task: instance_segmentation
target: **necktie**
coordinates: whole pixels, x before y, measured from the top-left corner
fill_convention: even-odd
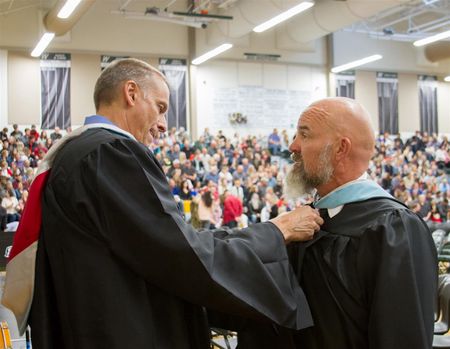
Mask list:
[[[328,209],[324,208],[320,208],[322,209],[319,209],[319,215],[325,220],[329,219],[330,218],[328,213]]]

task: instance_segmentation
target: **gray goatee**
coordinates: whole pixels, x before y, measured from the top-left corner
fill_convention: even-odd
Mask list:
[[[312,194],[314,189],[330,180],[334,170],[331,164],[331,159],[332,145],[327,143],[321,151],[318,159],[316,168],[312,170],[307,170],[305,167],[304,161],[301,153],[293,153],[290,158],[294,161],[287,173],[284,184],[284,194],[287,199],[296,199],[307,194]]]

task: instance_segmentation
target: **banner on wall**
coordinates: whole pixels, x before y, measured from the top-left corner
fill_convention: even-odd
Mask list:
[[[102,55],[101,58],[100,64],[102,72],[110,63],[111,63],[116,60],[122,59],[129,58],[129,56],[116,56],[106,55]]]
[[[168,128],[174,127],[178,129],[182,126],[186,131],[187,127],[187,100],[186,81],[187,69],[186,60],[182,59],[160,58],[159,61],[159,69],[165,76],[169,84],[170,90],[170,104],[167,118]]]
[[[336,96],[339,97],[346,97],[354,99],[355,97],[355,71],[345,71],[347,72],[342,72],[335,75],[336,82]]]
[[[45,53],[41,55],[40,65],[41,79],[41,129],[53,129],[57,127],[65,129],[71,126],[70,103],[70,77],[71,55],[67,53]]]
[[[377,90],[378,96],[379,118],[379,129],[380,133],[388,132],[391,134],[397,134],[399,131],[398,102],[398,78],[396,73],[384,72],[377,72]]]
[[[438,119],[437,96],[438,81],[436,76],[423,75],[419,75],[418,78],[419,102],[420,110],[420,130],[423,132],[427,132],[430,134],[434,133],[438,133]]]

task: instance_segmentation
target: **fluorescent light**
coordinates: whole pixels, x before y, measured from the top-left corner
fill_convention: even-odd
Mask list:
[[[378,54],[377,54],[375,55],[374,55],[357,60],[354,61],[343,65],[332,68],[331,71],[333,73],[337,73],[351,69],[371,62],[378,60],[382,58],[382,56]]]
[[[413,44],[413,45],[418,47],[426,45],[431,43],[434,42],[445,39],[450,37],[450,30],[449,30],[423,39],[415,41]]]
[[[58,19],[59,18],[65,19],[68,18],[79,4],[82,1],[80,0],[67,0],[66,2],[57,15]]]
[[[444,79],[444,81],[449,82],[450,82],[450,74],[448,77],[447,75]]]
[[[45,33],[40,40],[34,49],[31,53],[31,56],[35,57],[39,57],[49,44],[51,42],[55,35],[54,33]]]
[[[314,6],[314,3],[309,1],[305,1],[276,16],[273,18],[257,26],[253,29],[254,32],[258,32],[259,33],[264,31],[290,18]]]
[[[198,65],[221,53],[229,49],[234,45],[228,43],[224,44],[223,44],[216,48],[196,58],[192,61],[192,64],[197,65]]]

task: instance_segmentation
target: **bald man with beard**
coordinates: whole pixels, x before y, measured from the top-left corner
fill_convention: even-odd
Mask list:
[[[366,171],[374,149],[374,134],[367,111],[356,101],[345,98],[327,98],[314,103],[305,110],[298,121],[296,138],[290,146],[294,163],[287,177],[285,193],[295,197],[307,193],[315,193],[314,206],[319,209],[324,222],[320,231],[312,241],[291,246],[290,261],[296,272],[298,281],[305,293],[312,312],[314,327],[295,332],[278,327],[252,323],[246,324],[239,334],[239,349],[257,348],[346,349],[423,349],[432,347],[437,273],[436,251],[429,231],[422,219],[392,197],[374,182],[366,178]]]

